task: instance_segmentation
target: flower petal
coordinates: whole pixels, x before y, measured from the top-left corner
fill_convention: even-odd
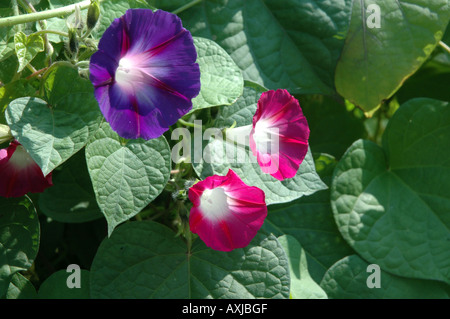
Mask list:
[[[140,138],[149,139],[159,137],[172,125],[192,108],[192,99],[200,92],[200,73],[199,66],[195,63],[197,56],[191,33],[182,27],[181,21],[176,15],[159,10],[155,12],[147,9],[130,9],[120,18],[115,20],[107,30],[100,41],[99,50],[91,57],[91,80],[95,88],[95,94],[102,112],[105,118],[120,136],[130,139]]]
[[[98,51],[109,56],[113,60],[117,63],[124,54],[129,48],[129,44],[130,40],[126,27],[124,19],[120,18],[116,18],[111,24],[105,31],[102,36],[99,42],[98,47]],[[98,53],[96,53],[92,56],[94,56]]]
[[[33,193],[43,192],[47,188],[53,185],[52,182],[52,175],[51,173],[44,177],[42,171],[23,147],[17,142],[13,140],[7,149],[0,150],[0,196],[7,197],[20,197],[30,192]]]
[[[229,251],[247,246],[254,237],[262,225],[267,214],[267,209],[264,192],[259,188],[246,185],[231,169],[226,176],[211,176],[191,187],[189,191],[189,197],[194,205],[191,210],[189,218],[190,228],[193,233],[197,233],[206,245],[216,250],[225,251]]]
[[[308,140],[310,132],[306,118],[304,116],[298,101],[285,90],[279,89],[280,90],[264,92],[258,102],[257,109],[253,118],[253,126],[250,136],[249,143],[253,153],[257,158],[259,164],[263,172],[267,173],[279,180],[294,177],[308,150]]]

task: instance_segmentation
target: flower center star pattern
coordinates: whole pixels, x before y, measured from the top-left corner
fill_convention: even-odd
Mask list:
[[[99,50],[91,57],[90,66],[90,77],[95,89],[95,95],[105,119],[110,125],[121,137],[129,139],[150,139],[159,137],[182,117],[192,109],[192,99],[200,92],[200,69],[196,62],[197,54],[190,32],[183,28],[181,21],[176,15],[160,10],[153,12],[148,9],[130,9],[122,17],[115,19],[109,28],[104,33],[99,43]]]

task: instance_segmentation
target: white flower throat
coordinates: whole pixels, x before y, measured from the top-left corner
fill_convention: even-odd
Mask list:
[[[125,57],[119,60],[119,65],[116,71],[115,75],[115,79],[116,83],[123,87],[127,88],[131,88],[138,83],[146,82],[146,78],[148,78],[148,76],[144,70],[135,63],[132,59]]]
[[[203,193],[201,197],[200,210],[205,214],[205,218],[212,220],[219,220],[224,218],[229,212],[228,197],[223,188],[218,187],[213,189],[206,189]]]

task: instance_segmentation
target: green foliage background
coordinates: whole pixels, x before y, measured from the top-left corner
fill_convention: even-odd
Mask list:
[[[0,298],[19,298],[450,298],[450,101],[449,0],[297,0],[205,0],[201,1],[101,0],[101,14],[97,25],[74,57],[67,49],[67,37],[53,33],[44,38],[40,22],[0,27],[0,124],[5,124],[45,173],[53,172],[54,185],[41,194],[31,194],[19,199],[0,198]],[[88,60],[105,29],[129,8],[156,8],[177,13],[194,37],[201,73],[202,92],[193,100],[193,110],[162,137],[150,141],[121,139],[102,118],[87,73]],[[250,125],[258,99],[263,90],[285,88],[298,99],[311,128],[310,149],[295,178],[281,182],[261,172],[257,164],[181,163],[171,162],[171,150],[178,141],[172,139],[172,130],[180,126],[194,131],[193,120],[201,120],[208,128]],[[264,189],[270,212],[262,228],[248,247],[227,253],[211,250],[185,229],[189,206],[185,187],[195,179],[225,173],[232,167],[246,183]],[[82,268],[83,289],[75,293],[66,287],[67,265],[76,263]],[[368,264],[378,264],[381,269],[381,288],[367,288]],[[77,1],[32,0],[37,12],[59,8]],[[370,4],[380,6],[381,28],[369,28],[366,23],[372,12],[366,10]],[[46,29],[69,32],[64,18],[57,17],[46,19]],[[194,148],[219,152],[227,142],[206,140]],[[15,16],[10,2],[0,3],[0,17]],[[87,10],[81,10],[81,18],[85,19]]]

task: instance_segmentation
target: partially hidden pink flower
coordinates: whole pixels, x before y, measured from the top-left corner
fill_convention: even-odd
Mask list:
[[[267,209],[264,192],[259,188],[246,185],[235,172],[230,169],[226,176],[213,175],[193,185],[189,190],[189,198],[192,202],[193,206],[190,212],[189,220],[190,230],[198,235],[205,243],[210,248],[221,251],[230,251],[234,249],[246,247],[254,237],[262,225],[267,215]]]
[[[308,141],[310,132],[308,124],[297,99],[290,95],[288,91],[283,89],[274,90],[263,92],[257,104],[257,109],[253,118],[253,126],[249,138],[249,145],[259,164],[263,172],[269,174],[279,180],[283,180],[287,178],[291,178],[295,176],[308,151]]]
[[[16,141],[12,141],[7,149],[0,149],[0,196],[5,197],[19,197],[29,193],[37,193],[42,192],[47,188],[53,185],[52,182],[52,173],[50,173],[45,177],[44,177],[41,169],[31,157],[22,145]]]

